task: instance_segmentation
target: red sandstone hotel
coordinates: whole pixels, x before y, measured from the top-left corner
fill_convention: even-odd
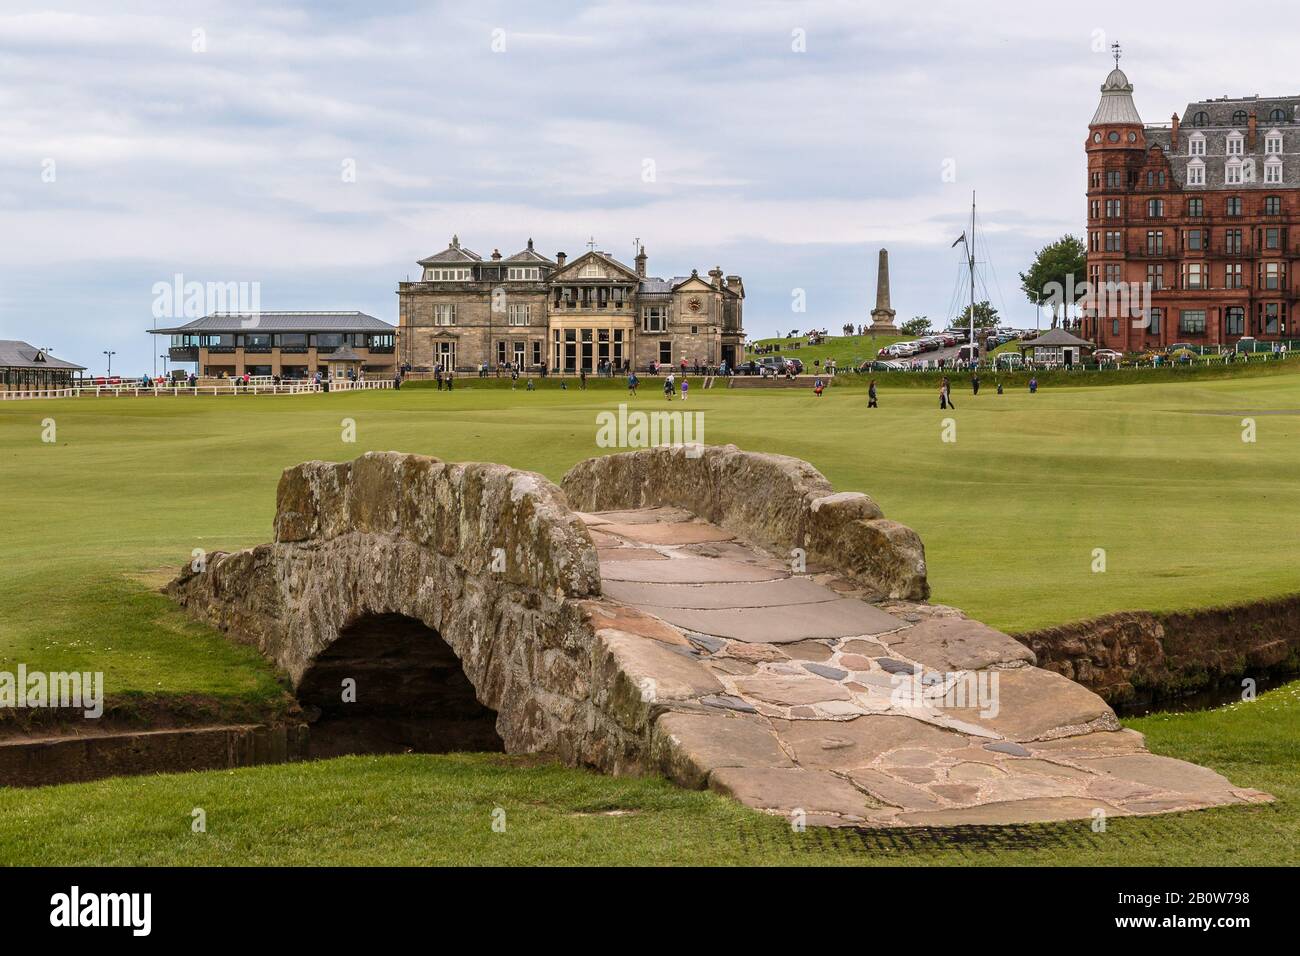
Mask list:
[[[1088,278],[1094,289],[1107,282],[1150,283],[1150,306],[1146,319],[1085,309],[1081,334],[1108,348],[1130,352],[1175,343],[1230,345],[1245,335],[1273,341],[1295,336],[1293,313],[1299,296],[1292,266],[1300,254],[1300,229],[1293,245],[1289,229],[1300,217],[1300,96],[1209,100],[1189,104],[1181,122],[1176,113],[1169,124],[1143,124],[1132,99],[1133,86],[1118,67],[1107,76],[1086,143],[1088,166]]]

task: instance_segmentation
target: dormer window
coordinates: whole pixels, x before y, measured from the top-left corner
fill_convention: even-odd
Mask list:
[[[1283,138],[1280,130],[1271,130],[1266,134],[1265,141],[1265,153],[1268,155],[1280,155],[1283,151]]]
[[[1234,131],[1229,133],[1226,142],[1226,153],[1231,156],[1235,155],[1239,156],[1244,154],[1244,138],[1240,132]]]
[[[1279,184],[1282,182],[1282,170],[1283,168],[1281,160],[1276,157],[1271,157],[1265,162],[1264,169],[1264,183]]]
[[[1195,127],[1204,127],[1208,125],[1209,118],[1207,113],[1204,111],[1199,111],[1192,117],[1192,125]]]
[[[1275,108],[1269,113],[1269,122],[1286,122],[1285,111],[1279,108]]]
[[[1238,110],[1233,113],[1232,120],[1232,125],[1245,125],[1248,121],[1248,113],[1244,110]]]
[[[1193,159],[1188,163],[1187,172],[1187,186],[1205,186],[1205,165],[1202,159]]]
[[[470,268],[428,268],[425,273],[425,281],[470,281],[472,277]]]
[[[534,281],[540,279],[540,267],[509,267],[507,279],[513,281]]]
[[[1225,183],[1229,185],[1240,185],[1243,181],[1243,168],[1240,161],[1234,160],[1228,162],[1225,167]]]
[[[1206,153],[1206,140],[1204,134],[1198,132],[1193,134],[1189,139],[1188,145],[1189,149],[1189,155],[1194,156],[1204,156]]]

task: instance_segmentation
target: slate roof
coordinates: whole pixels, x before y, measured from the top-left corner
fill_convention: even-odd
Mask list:
[[[1145,134],[1149,144],[1159,146],[1169,158],[1174,184],[1193,193],[1203,189],[1268,190],[1300,186],[1300,96],[1258,97],[1212,100],[1189,103],[1181,121],[1177,150],[1171,149],[1172,130],[1166,126],[1146,128]],[[1264,182],[1267,141],[1274,132],[1282,138],[1282,182]],[[1239,112],[1255,113],[1257,121],[1255,149],[1251,149],[1248,139],[1243,140],[1243,153],[1231,158],[1227,152],[1227,141],[1234,132],[1248,138],[1248,123],[1240,120]],[[1226,183],[1228,162],[1234,157],[1243,161],[1245,182],[1230,184]],[[1188,186],[1188,166],[1199,158],[1205,165],[1205,184]],[[1194,157],[1190,152],[1192,138],[1205,138],[1205,153]],[[1195,125],[1194,118],[1201,112],[1206,114],[1205,125]],[[1274,110],[1281,110],[1285,120],[1268,119]]]
[[[555,262],[536,252],[534,246],[532,238],[529,238],[525,249],[505,259],[504,263],[525,264],[541,264],[554,266]]]
[[[363,357],[348,347],[342,347],[329,354],[325,358],[326,362],[340,362],[349,361],[353,362],[364,361]]]
[[[331,312],[317,311],[290,311],[272,312],[262,311],[255,326],[246,325],[251,315],[244,313],[214,313],[178,327],[146,330],[156,334],[247,332],[290,332],[395,333],[395,327],[367,314],[356,311]]]
[[[446,250],[417,261],[419,265],[424,266],[442,264],[463,264],[483,261],[481,256],[469,249],[461,246],[457,235],[453,235],[450,243]]]
[[[25,342],[17,340],[0,340],[0,368],[49,369],[84,371],[86,367],[58,359]]]
[[[1023,341],[1020,346],[1021,350],[1041,346],[1082,346],[1090,348],[1094,348],[1094,343],[1080,338],[1061,328],[1053,328],[1030,340]]]

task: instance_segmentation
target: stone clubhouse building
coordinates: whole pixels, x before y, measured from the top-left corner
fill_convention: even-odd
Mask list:
[[[1090,124],[1087,141],[1088,279],[1095,290],[1110,282],[1149,287],[1150,305],[1139,309],[1085,308],[1080,331],[1084,338],[1120,352],[1142,351],[1178,343],[1229,347],[1245,336],[1275,341],[1296,337],[1294,312],[1300,293],[1295,274],[1300,249],[1300,96],[1225,98],[1193,102],[1163,125],[1144,123],[1133,102],[1133,86],[1117,64],[1102,86],[1100,102]]]
[[[704,279],[697,272],[668,279],[648,276],[645,248],[639,245],[633,268],[594,248],[570,262],[562,251],[552,261],[535,250],[531,238],[524,249],[507,257],[496,251],[486,258],[464,246],[455,235],[446,249],[419,261],[420,279],[399,283],[398,356],[402,366],[418,371],[435,368],[469,370],[515,365],[528,371],[574,372],[649,368],[653,363],[715,367],[725,360],[733,368],[741,358],[743,338],[742,312],[744,289],[740,275],[725,275],[716,266]]]

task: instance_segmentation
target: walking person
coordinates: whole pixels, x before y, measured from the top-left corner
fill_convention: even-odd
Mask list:
[[[580,389],[585,391],[586,387],[586,379],[587,373],[585,367],[580,370]]]
[[[971,379],[972,389],[973,395],[978,395],[980,387],[980,380],[977,372],[973,372]]]
[[[868,408],[878,408],[877,390],[876,381],[872,378],[869,383],[868,392]]]
[[[665,378],[663,387],[666,400],[671,401],[673,397],[674,385],[674,378],[671,373]]]
[[[441,364],[435,368],[435,377],[437,388],[440,392],[443,388],[443,370]]]
[[[951,400],[950,383],[948,377],[944,376],[941,382],[940,393],[940,409],[956,409]]]
[[[627,385],[630,398],[631,397],[636,397],[639,383],[638,377],[636,376],[635,372],[630,372],[627,378]]]
[[[686,377],[683,377],[681,383],[680,389],[681,393],[681,401],[686,402],[688,395],[688,381]]]

